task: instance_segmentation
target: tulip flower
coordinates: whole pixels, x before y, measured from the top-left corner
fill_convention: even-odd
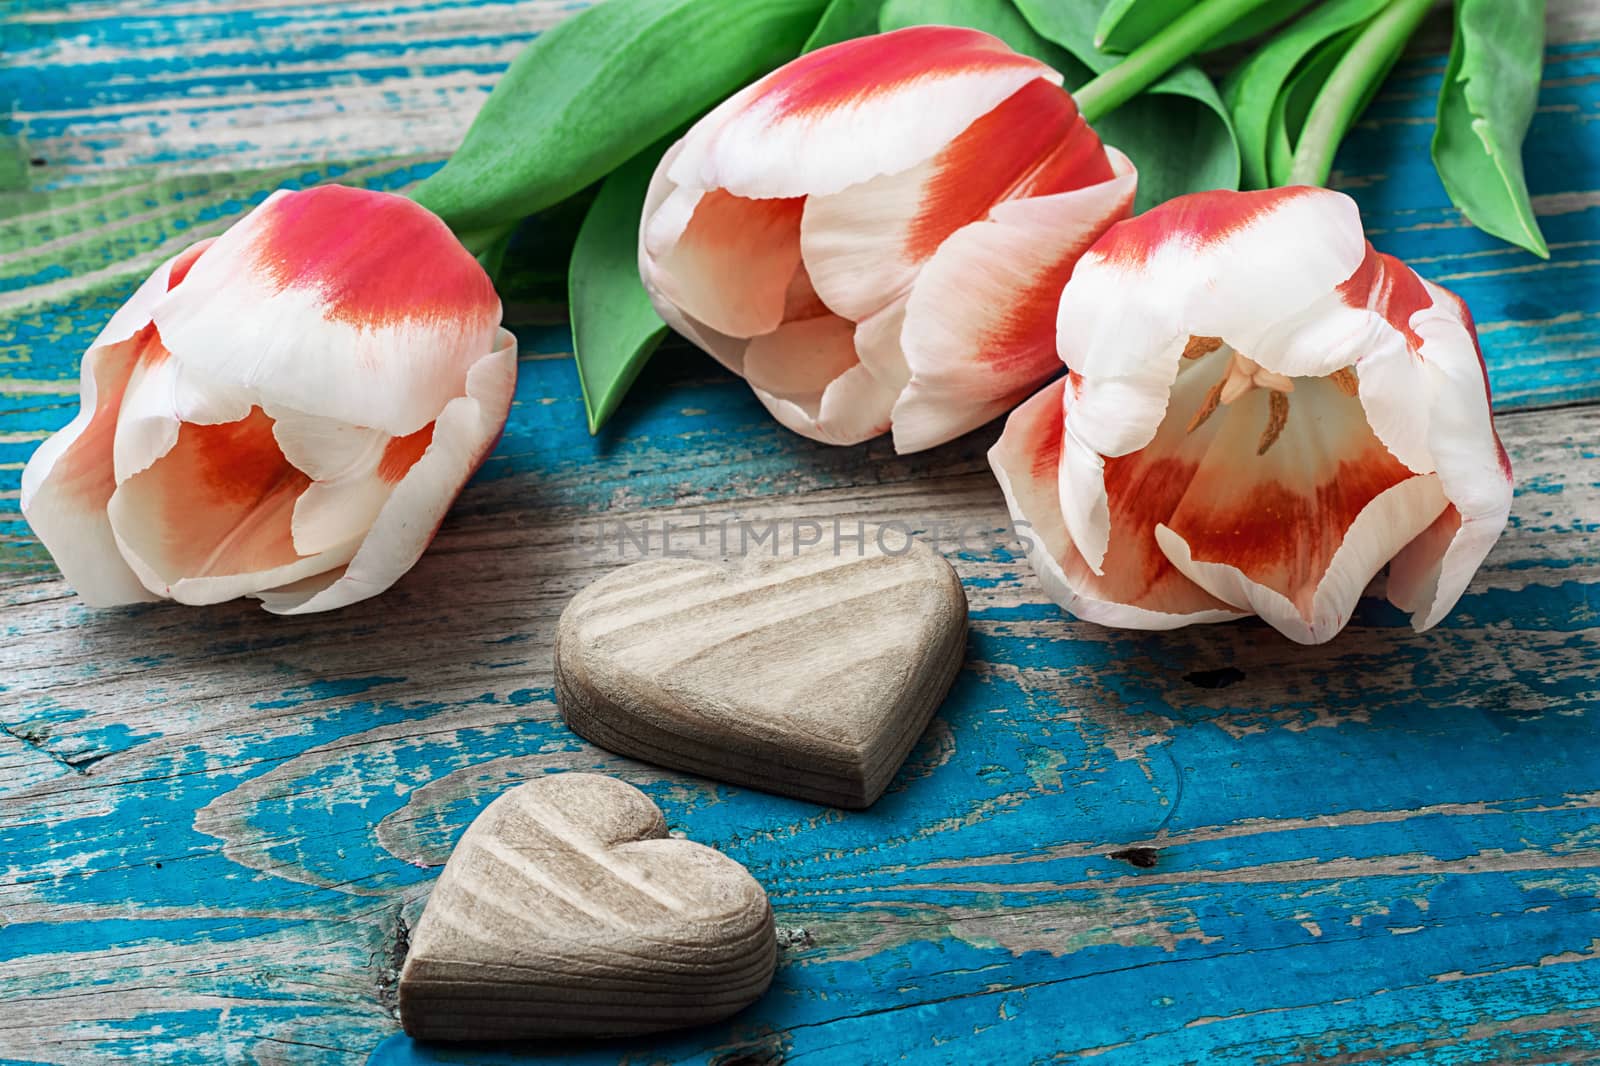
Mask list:
[[[826,443],[852,444],[891,430],[897,451],[910,452],[949,440],[1009,410],[1056,372],[1052,314],[1077,258],[1111,222],[1129,214],[1136,184],[1132,166],[1088,128],[1055,71],[978,31],[929,25],[846,42],[807,54],[736,94],[695,125],[662,159],[649,189],[641,223],[639,258],[644,285],[665,321],[746,380],[769,411],[788,428]]]
[[[1114,626],[1160,629],[1256,614],[1296,642],[1325,642],[1345,625],[1368,582],[1388,563],[1387,595],[1422,630],[1434,625],[1452,608],[1507,521],[1512,492],[1510,464],[1493,427],[1486,373],[1470,313],[1458,298],[1367,243],[1354,201],[1323,188],[1293,187],[1252,193],[1212,192],[1182,197],[1112,228],[1081,260],[1060,301],[1056,341],[1069,372],[1014,412],[989,457],[1050,597],[1081,618]]]
[[[80,598],[96,606],[163,598],[204,605],[248,594],[281,613],[321,611],[369,597],[389,587],[418,560],[456,494],[495,443],[509,410],[516,370],[515,338],[499,327],[500,305],[489,278],[437,217],[400,196],[333,186],[276,193],[215,240],[199,242],[158,268],[111,320],[82,359],[80,412],[38,448],[23,473],[20,507]]]

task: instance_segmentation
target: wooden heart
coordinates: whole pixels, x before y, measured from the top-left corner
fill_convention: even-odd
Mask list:
[[[776,963],[776,937],[766,893],[742,866],[713,848],[668,836],[662,813],[645,794],[619,780],[595,774],[559,773],[513,788],[492,802],[462,836],[439,879],[414,933],[398,986],[402,1027],[414,1038],[450,1041],[491,1041],[537,1037],[639,1034],[722,1019],[749,1004],[766,991]]]
[[[967,611],[960,580],[940,554],[915,540],[903,554],[889,554],[870,530],[859,554],[852,544],[841,553],[827,543],[793,556],[729,567],[683,559],[642,562],[616,570],[579,593],[562,614],[556,641],[556,689],[560,710],[573,731],[614,752],[738,784],[844,807],[865,808],[880,796],[953,683],[964,656]]]

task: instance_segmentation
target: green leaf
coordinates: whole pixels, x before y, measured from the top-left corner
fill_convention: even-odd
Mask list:
[[[492,280],[498,279],[506,252],[516,228],[516,223],[509,223],[503,227],[473,235],[474,243],[470,247],[479,263]]]
[[[605,0],[535,38],[501,78],[458,149],[445,166],[415,189],[414,198],[443,218],[459,234],[493,229],[571,196],[744,85],[794,57],[814,29],[825,0]]]
[[[1281,91],[1274,105],[1268,131],[1268,166],[1269,184],[1275,186],[1287,183],[1292,168],[1295,145],[1318,94],[1350,46],[1360,34],[1361,26],[1355,26],[1320,43],[1302,63]]]
[[[1203,51],[1219,49],[1251,39],[1273,29],[1298,14],[1301,10],[1314,4],[1319,0],[1273,0],[1242,18],[1206,43]]]
[[[1116,53],[1130,53],[1201,0],[1109,0],[1096,25],[1094,43],[1103,50]],[[1208,51],[1252,38],[1285,21],[1310,4],[1313,0],[1273,0],[1243,17],[1206,43],[1200,51]]]
[[[1142,210],[1176,196],[1207,189],[1238,188],[1241,160],[1227,111],[1212,81],[1192,63],[1184,63],[1152,85],[1145,93],[1097,121],[1094,126],[1104,141],[1124,151],[1140,171],[1136,210]],[[1098,4],[1093,0],[1017,0],[1016,4],[1032,31],[1069,52],[1079,65],[1076,72],[1062,68],[1069,88],[1078,88],[1090,77],[1116,66],[1121,59],[1093,46]]]
[[[1062,73],[1069,88],[1092,78],[1092,72],[1066,51],[1037,33],[1009,0],[887,0],[882,5],[878,29],[887,32],[917,25],[954,25],[983,31],[1001,39],[1013,50],[1040,60]]]
[[[1093,44],[1106,51],[1126,53],[1131,51],[1184,11],[1193,7],[1199,0],[1110,0],[1102,11],[1095,28]]]
[[[601,186],[596,183],[583,192],[529,217],[517,225],[494,280],[502,299],[506,324],[569,324],[568,296],[570,260],[577,235]]]
[[[1242,63],[1224,83],[1223,91],[1238,140],[1245,187],[1257,189],[1271,186],[1269,161],[1275,109],[1285,86],[1304,60],[1330,39],[1369,20],[1383,8],[1388,0],[1327,0],[1306,16],[1281,32]]]
[[[578,233],[569,271],[569,297],[575,357],[591,435],[613,414],[633,381],[668,331],[666,325],[654,309],[639,277],[637,236],[649,181],[668,144],[662,143],[651,147],[615,171],[603,184]]]
[[[1548,259],[1549,251],[1530,202],[1520,150],[1537,101],[1542,68],[1544,0],[1457,0],[1455,33],[1439,99],[1432,157],[1448,195],[1471,222],[1486,232]]]
[[[809,52],[843,41],[873,35],[879,31],[879,10],[883,5],[883,0],[831,0],[814,30],[803,46],[802,52]]]
[[[1273,172],[1275,184],[1326,186],[1340,142],[1365,108],[1432,7],[1435,0],[1394,0],[1360,28],[1346,48],[1339,49],[1336,63],[1313,98],[1294,146],[1293,158],[1287,173]]]

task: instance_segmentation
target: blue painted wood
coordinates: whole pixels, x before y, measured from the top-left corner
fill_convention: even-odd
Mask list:
[[[778,429],[740,383],[683,347],[668,347],[601,438],[588,438],[563,328],[525,325],[517,403],[504,439],[415,571],[380,600],[310,619],[272,619],[248,605],[90,612],[72,600],[14,510],[21,465],[41,437],[71,416],[80,350],[161,250],[220,226],[276,184],[338,178],[397,187],[435,165],[427,137],[400,138],[375,162],[332,121],[239,148],[250,168],[221,171],[210,147],[152,159],[114,109],[162,124],[160,77],[223,94],[202,124],[248,107],[277,114],[370,77],[398,100],[446,100],[447,89],[405,87],[384,35],[421,18],[419,78],[477,72],[481,34],[459,20],[546,18],[550,4],[244,9],[177,0],[131,19],[63,1],[7,24],[7,51],[38,62],[0,72],[16,135],[68,151],[28,192],[0,194],[0,950],[0,1058],[7,1061],[316,1062],[1019,1062],[1091,1054],[1108,1063],[1332,1061],[1482,1063],[1600,1060],[1600,756],[1593,741],[1600,665],[1600,411],[1596,399],[1596,65],[1593,44],[1555,43],[1529,150],[1531,184],[1555,254],[1546,265],[1460,224],[1427,166],[1425,146],[1440,57],[1408,59],[1341,155],[1337,180],[1360,199],[1377,243],[1466,295],[1479,318],[1520,488],[1511,529],[1460,606],[1438,630],[1419,635],[1375,600],[1332,645],[1302,650],[1255,623],[1138,635],[1064,620],[1000,532],[1005,512],[981,458],[995,426],[923,456],[896,458],[885,443],[829,450]],[[549,685],[553,619],[573,590],[620,559],[576,544],[602,520],[842,514],[899,519],[930,535],[942,519],[984,530],[952,554],[974,607],[968,668],[889,794],[870,811],[848,814],[656,770],[595,750],[561,727]],[[785,947],[773,992],[730,1023],[652,1040],[467,1054],[417,1047],[395,1034],[393,985],[406,934],[456,836],[493,797],[518,779],[568,769],[612,771],[648,790],[677,829],[743,861],[771,893]],[[180,54],[192,40],[257,41],[256,53]],[[1135,844],[1156,850],[1153,868],[1114,856]]]

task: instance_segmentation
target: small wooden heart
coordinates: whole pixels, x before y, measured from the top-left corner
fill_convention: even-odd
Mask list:
[[[776,934],[767,895],[743,866],[712,848],[668,836],[662,813],[646,795],[616,778],[564,772],[521,785],[498,797],[470,826],[455,848],[415,929],[399,983],[401,1025],[414,1038],[450,1041],[492,1041],[539,1037],[629,1035],[709,1022],[729,1016],[760,997],[769,985],[776,961]]]
[[[575,732],[611,751],[733,783],[843,807],[866,808],[880,796],[950,688],[964,658],[967,605],[958,577],[939,553],[907,537],[905,552],[892,554],[870,530],[862,545],[841,551],[826,543],[794,555],[729,568],[684,558],[645,562],[618,569],[577,594],[562,615],[556,641],[556,692],[563,717]]]

